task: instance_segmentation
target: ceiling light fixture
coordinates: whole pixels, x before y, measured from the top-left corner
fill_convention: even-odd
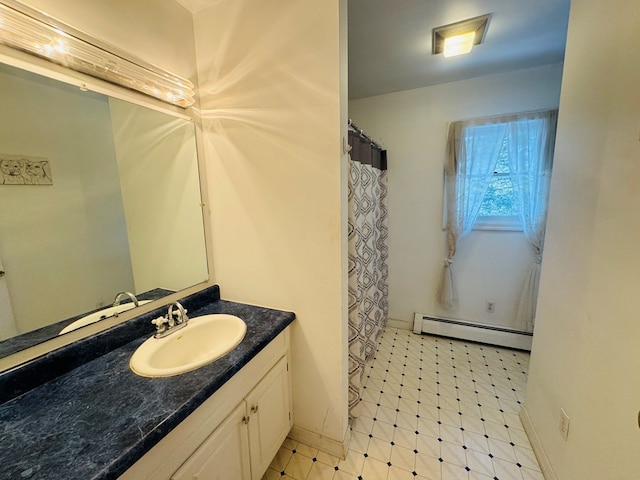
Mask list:
[[[433,28],[432,49],[432,54],[438,54],[443,53],[445,57],[449,57],[469,53],[474,45],[482,43],[485,37],[489,19],[491,15],[485,15],[447,25],[439,27]]]

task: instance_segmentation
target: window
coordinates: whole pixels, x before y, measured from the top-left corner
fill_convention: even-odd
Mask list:
[[[535,207],[540,187],[548,182],[551,166],[553,138],[555,127],[549,119],[550,112],[531,112],[457,122],[450,125],[448,156],[445,172],[445,208],[448,216],[453,212],[454,218],[450,226],[464,235],[473,229],[504,230],[523,231],[520,215]],[[450,204],[455,206],[452,212],[448,210]],[[524,198],[525,205],[520,204]]]
[[[498,155],[498,159],[478,213],[478,217],[473,228],[479,230],[512,230],[521,231],[522,228],[517,217],[518,213],[518,200],[515,195],[508,158],[507,138],[505,134]]]
[[[535,311],[535,298],[542,254],[557,116],[557,110],[548,110],[450,123],[444,175],[445,184],[444,197],[447,257],[444,262],[437,298],[441,308],[449,309],[455,304],[453,272],[451,268],[459,240],[475,228],[506,229],[514,229],[513,223],[520,224],[520,229],[536,253],[536,258],[525,283],[517,316],[519,322],[527,328],[532,328]],[[509,225],[511,219],[518,220]]]
[[[511,179],[507,153],[506,142],[503,142],[493,176],[490,180],[483,202],[480,207],[479,214],[480,217],[494,216],[516,216],[518,211],[517,206],[517,200],[514,194],[514,188]]]

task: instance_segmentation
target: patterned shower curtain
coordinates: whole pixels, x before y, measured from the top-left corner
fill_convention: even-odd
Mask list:
[[[388,312],[388,272],[387,261],[388,253],[387,206],[386,151],[380,149],[361,133],[349,131],[350,158],[349,165],[348,208],[348,250],[349,272],[348,276],[349,358],[349,413],[352,418],[357,417],[357,407],[362,391],[362,382],[366,360],[375,352],[377,336],[386,324]]]

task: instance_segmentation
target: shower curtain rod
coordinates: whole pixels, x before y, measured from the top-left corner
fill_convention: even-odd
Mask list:
[[[376,142],[361,129],[350,119],[348,119],[348,125],[357,133],[364,139],[380,150],[386,150],[381,145]]]

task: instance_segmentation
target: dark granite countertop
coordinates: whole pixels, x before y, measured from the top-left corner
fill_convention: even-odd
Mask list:
[[[143,378],[131,372],[128,365],[131,354],[141,343],[152,335],[154,329],[148,322],[160,312],[155,311],[79,343],[79,365],[72,369],[68,367],[70,352],[54,353],[47,363],[27,364],[25,372],[10,372],[0,376],[0,389],[4,390],[5,403],[0,406],[0,480],[49,479],[61,480],[116,479],[216,391],[294,320],[293,313],[219,300],[203,299],[204,294],[200,293],[183,300],[191,317],[215,313],[229,313],[242,318],[247,325],[247,334],[238,347],[223,358],[189,373],[167,378]],[[23,386],[23,380],[44,368],[52,368],[43,384]],[[115,347],[105,352],[104,342],[108,342],[111,334]]]

